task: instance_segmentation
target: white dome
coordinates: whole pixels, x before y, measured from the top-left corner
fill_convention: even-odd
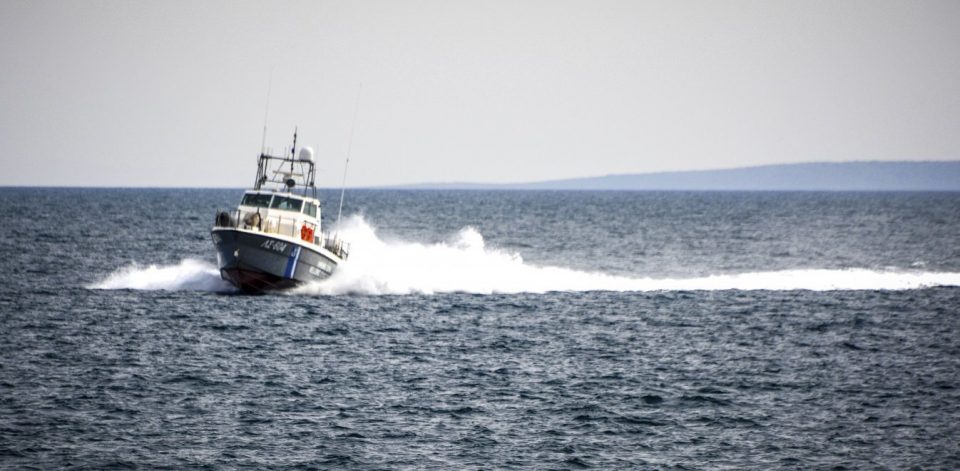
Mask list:
[[[313,163],[314,161],[314,151],[309,147],[305,146],[301,148],[299,154],[299,161],[307,161]]]

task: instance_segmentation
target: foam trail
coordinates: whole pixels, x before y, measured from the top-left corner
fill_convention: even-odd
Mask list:
[[[554,291],[684,291],[707,290],[902,290],[941,286],[960,286],[960,273],[931,272],[911,270],[825,269],[806,269],[715,275],[696,278],[670,278],[628,277],[556,267],[528,265],[519,255],[487,248],[481,234],[472,227],[464,228],[446,243],[430,244],[384,240],[377,236],[375,230],[358,215],[346,220],[341,234],[352,246],[350,259],[341,265],[330,279],[299,288],[293,293],[331,295],[350,293],[367,294],[425,294],[459,292],[484,294],[495,293],[540,293]],[[145,267],[135,263],[119,269],[100,282],[87,287],[93,289],[233,291],[232,286],[222,280],[215,266],[205,261],[186,259],[175,265]]]
[[[464,228],[447,243],[427,244],[398,241],[386,241],[378,237],[374,229],[359,216],[354,216],[343,223],[342,235],[352,246],[350,259],[341,265],[330,279],[297,289],[295,293],[330,295],[349,293],[370,294],[392,294],[464,292],[471,293],[540,293],[552,291],[656,291],[701,290],[902,290],[939,286],[960,286],[960,273],[855,269],[839,270],[811,269],[715,275],[697,278],[660,279],[616,276],[557,267],[542,267],[525,263],[519,255],[486,248],[481,234],[472,227]]]
[[[185,259],[176,265],[162,266],[152,265],[144,267],[135,263],[119,269],[102,281],[87,287],[91,289],[112,290],[124,289],[143,290],[184,290],[221,292],[233,290],[232,286],[221,279],[216,267],[206,262],[192,259]]]

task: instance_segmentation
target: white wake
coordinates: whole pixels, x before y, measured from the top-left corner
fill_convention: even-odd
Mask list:
[[[539,266],[527,263],[517,254],[486,247],[482,235],[472,227],[464,228],[447,242],[430,244],[401,241],[386,241],[377,235],[375,229],[357,215],[346,221],[342,236],[352,244],[350,259],[340,266],[330,279],[297,289],[297,293],[333,295],[348,293],[373,294],[426,294],[460,292],[485,294],[498,293],[540,293],[554,291],[676,291],[699,290],[903,290],[939,286],[960,286],[960,273],[901,271],[807,269],[714,275],[695,278],[659,278],[618,276],[559,267]]]
[[[119,269],[101,281],[87,287],[91,289],[112,290],[128,289],[137,290],[188,290],[221,292],[232,291],[233,287],[221,278],[217,267],[207,262],[191,259],[185,259],[176,265],[160,266],[154,265],[144,266],[134,263]]]
[[[616,291],[620,292],[726,290],[904,290],[943,286],[960,286],[960,273],[907,270],[833,269],[803,269],[714,275],[692,278],[663,278],[619,276],[552,266],[539,266],[524,262],[518,254],[486,247],[482,235],[472,227],[463,228],[446,242],[430,244],[382,239],[362,217],[355,216],[345,221],[341,234],[351,245],[350,259],[339,266],[331,278],[295,289],[294,294],[319,295],[364,294],[429,294],[458,292],[484,294],[501,293],[541,293],[555,291]],[[90,288],[102,289],[232,291],[232,286],[221,280],[215,265],[187,258],[176,265],[143,267],[136,264],[121,268]]]

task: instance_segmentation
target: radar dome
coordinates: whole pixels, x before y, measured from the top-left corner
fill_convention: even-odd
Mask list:
[[[299,161],[305,161],[313,163],[314,161],[314,151],[309,147],[303,146],[305,147],[301,147],[299,154]]]

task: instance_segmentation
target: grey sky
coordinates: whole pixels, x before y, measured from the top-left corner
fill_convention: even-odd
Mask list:
[[[303,144],[318,148],[322,186],[338,186],[359,82],[363,84],[349,177],[351,186],[446,181],[512,182],[621,173],[718,168],[805,161],[960,159],[960,2],[956,1],[442,1],[275,2],[207,1],[0,1],[0,185],[247,186],[253,179],[271,70],[272,86],[267,145],[275,150],[287,145],[296,124]]]

